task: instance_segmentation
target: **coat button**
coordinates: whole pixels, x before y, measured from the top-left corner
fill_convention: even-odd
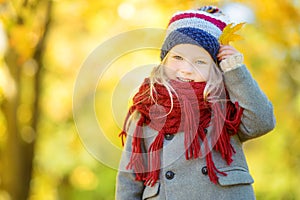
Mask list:
[[[204,132],[206,135],[208,131],[207,128],[204,128]]]
[[[167,171],[165,175],[165,177],[169,180],[173,179],[175,175],[175,173],[171,171]]]
[[[201,170],[203,175],[207,175],[208,174],[208,170],[206,166],[204,166]]]
[[[172,140],[174,136],[174,134],[166,134],[165,137],[166,140]]]

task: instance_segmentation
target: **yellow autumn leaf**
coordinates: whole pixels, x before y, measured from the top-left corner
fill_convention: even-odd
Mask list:
[[[224,28],[222,33],[219,39],[219,42],[223,45],[227,45],[230,43],[228,42],[240,40],[243,38],[239,35],[235,33],[240,30],[245,23],[240,23],[236,25],[234,25],[234,27],[232,22],[231,24],[229,24]]]

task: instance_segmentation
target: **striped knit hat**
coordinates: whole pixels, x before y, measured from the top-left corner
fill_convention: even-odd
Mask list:
[[[197,10],[190,10],[178,12],[173,15],[168,25],[167,30],[166,37],[161,50],[161,59],[162,61],[169,51],[175,46],[179,44],[194,44],[203,47],[206,51],[210,53],[211,57],[216,61],[220,45],[218,41],[222,31],[229,22],[229,20],[217,7],[213,6],[204,6]]]

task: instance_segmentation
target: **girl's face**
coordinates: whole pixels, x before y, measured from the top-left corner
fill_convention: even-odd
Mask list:
[[[184,82],[200,82],[207,81],[208,79],[210,69],[214,61],[213,60],[210,55],[206,50],[199,46],[190,44],[180,44],[173,47],[168,54],[164,63],[166,76],[170,79],[176,80]]]

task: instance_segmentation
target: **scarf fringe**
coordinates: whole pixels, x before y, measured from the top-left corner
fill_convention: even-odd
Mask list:
[[[161,166],[160,164],[161,159],[160,158],[160,151],[161,151],[163,147],[164,135],[162,131],[160,131],[157,136],[153,142],[150,146],[149,149],[150,154],[148,158],[148,167],[149,171],[148,175],[145,179],[145,185],[153,186],[157,181],[159,178],[159,174]]]
[[[227,163],[229,165],[233,162],[232,157],[235,152],[234,148],[233,147],[230,142],[230,136],[236,134],[238,131],[241,120],[242,112],[243,114],[243,109],[239,107],[237,101],[234,105],[230,104],[232,106],[227,106],[226,112],[225,116],[222,111],[221,106],[222,105],[216,104],[215,104],[213,108],[214,108],[217,114],[215,122],[215,131],[221,134],[215,134],[219,137],[218,138],[214,138],[214,141],[217,140],[216,144],[214,148],[216,151],[220,152],[220,153],[222,157]],[[229,101],[227,104],[230,103]]]
[[[144,179],[146,170],[145,169],[143,157],[143,153],[141,147],[141,139],[143,135],[143,131],[144,117],[141,116],[141,117],[137,123],[136,128],[133,134],[132,143],[132,153],[128,164],[126,167],[127,170],[132,169],[133,169],[136,175],[136,180],[141,181],[145,180]],[[121,133],[123,137],[124,134]]]
[[[131,106],[125,118],[125,121],[123,125],[121,133],[119,135],[120,139],[121,137],[122,146],[124,146],[125,140],[125,139],[127,136],[127,131],[126,131],[128,126],[128,122],[130,117],[132,114],[136,109],[137,108],[133,105],[134,106]]]
[[[191,104],[187,98],[184,95],[182,99],[184,119],[181,121],[184,121],[184,136],[185,136],[184,140],[185,150],[186,150],[185,155],[186,159],[188,160],[192,158],[198,158],[200,155],[200,145],[198,135],[197,133],[199,121],[197,123],[197,118],[198,120],[200,119],[199,112],[194,112],[194,111]]]
[[[217,173],[218,173],[224,176],[227,176],[227,174],[218,170],[215,165],[212,158],[212,154],[210,151],[206,156],[206,160],[208,172],[208,175],[211,181],[215,184],[219,183],[218,182],[218,178]]]

